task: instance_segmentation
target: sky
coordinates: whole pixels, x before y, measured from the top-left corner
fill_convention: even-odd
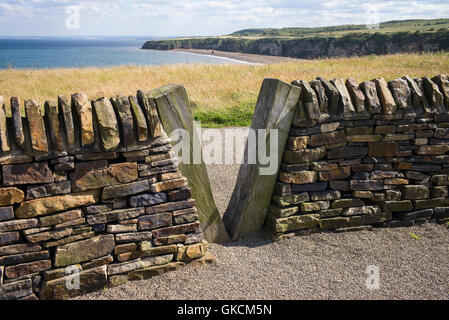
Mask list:
[[[0,0],[0,36],[85,36],[92,35],[115,36],[131,35],[142,36],[158,36],[162,37],[177,36],[221,35],[228,34],[241,29],[267,27],[277,28],[282,27],[313,27],[346,24],[369,24],[392,20],[412,19],[449,18],[449,0],[426,0],[415,1],[399,0],[395,1],[383,0],[316,0],[310,1],[294,0],[123,0],[72,1],[68,0]]]

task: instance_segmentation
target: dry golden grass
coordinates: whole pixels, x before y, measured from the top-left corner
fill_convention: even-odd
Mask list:
[[[442,73],[449,73],[449,53],[436,53],[434,54],[409,54],[313,60],[309,61],[303,60],[293,63],[274,64],[258,66],[250,65],[172,65],[151,67],[125,66],[106,68],[23,70],[13,69],[0,71],[0,92],[7,100],[11,96],[18,96],[22,99],[34,99],[42,104],[45,100],[55,100],[58,94],[69,95],[76,92],[86,93],[91,99],[119,94],[134,94],[139,89],[150,89],[171,83],[184,84],[195,107],[196,114],[212,112],[219,113],[243,108],[250,109],[254,107],[263,78],[276,78],[289,82],[295,79],[311,80],[319,76],[327,79],[352,77],[359,81],[369,80],[380,76],[391,79],[408,74],[413,77],[432,76]]]

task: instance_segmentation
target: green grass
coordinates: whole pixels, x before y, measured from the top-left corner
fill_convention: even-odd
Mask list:
[[[240,106],[235,106],[229,109],[209,110],[194,110],[194,114],[195,120],[201,122],[202,127],[212,128],[231,127],[235,126],[238,127],[246,127],[251,125],[251,123],[254,111],[254,104],[250,103],[247,103]]]
[[[413,233],[409,233],[409,235],[412,239],[419,240],[422,238],[420,235],[417,235]]]
[[[413,20],[403,20],[391,21],[380,23],[380,29],[369,29],[364,25],[341,25],[325,27],[299,28],[257,28],[240,30],[228,35],[232,37],[293,37],[298,38],[314,36],[340,36],[351,33],[369,33],[378,32],[382,33],[401,32],[414,32],[418,31],[423,32],[435,32],[441,29],[445,29],[449,28],[449,19],[417,19]]]

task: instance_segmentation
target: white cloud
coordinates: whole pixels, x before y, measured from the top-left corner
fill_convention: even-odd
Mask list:
[[[84,0],[79,1],[65,0],[3,0],[0,4],[0,34],[7,35],[32,34],[70,34],[64,27],[65,8],[70,5],[81,5],[81,17],[82,27],[79,32],[83,34],[105,34],[174,35],[204,35],[225,34],[243,28],[266,27],[288,27],[299,26],[306,27],[345,24],[363,24],[368,19],[365,8],[368,3],[378,8],[382,21],[415,18],[432,18],[449,17],[449,1],[445,0],[396,1],[384,0],[363,1],[351,0],[316,0],[312,1],[298,0],[294,1],[290,0],[167,0],[96,0],[92,1]]]

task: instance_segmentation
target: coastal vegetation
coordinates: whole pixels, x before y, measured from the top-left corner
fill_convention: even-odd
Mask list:
[[[216,50],[307,59],[313,59],[323,57],[344,57],[374,54],[385,54],[431,52],[442,50],[449,50],[449,19],[434,19],[430,20],[414,20],[392,21],[381,23],[377,26],[357,25],[346,25],[312,28],[286,28],[276,29],[268,28],[240,30],[228,35],[216,37],[196,37],[149,41],[143,45],[143,49],[165,50],[180,49],[197,49]]]
[[[449,53],[445,52],[420,54],[404,54],[377,56],[373,55],[359,57],[307,60],[289,63],[261,65],[207,65],[203,64],[154,66],[124,66],[105,68],[59,69],[36,70],[30,69],[11,69],[0,70],[0,93],[7,100],[12,96],[18,96],[22,99],[34,99],[42,105],[47,100],[56,100],[58,94],[70,95],[76,92],[86,93],[92,100],[105,96],[109,97],[119,94],[134,94],[139,89],[152,89],[170,83],[182,84],[186,87],[193,106],[196,119],[202,122],[203,127],[246,126],[250,124],[261,83],[264,78],[275,78],[290,82],[295,79],[303,79],[309,81],[319,76],[328,79],[353,77],[359,82],[380,77],[390,80],[407,74],[413,77],[449,73]]]

